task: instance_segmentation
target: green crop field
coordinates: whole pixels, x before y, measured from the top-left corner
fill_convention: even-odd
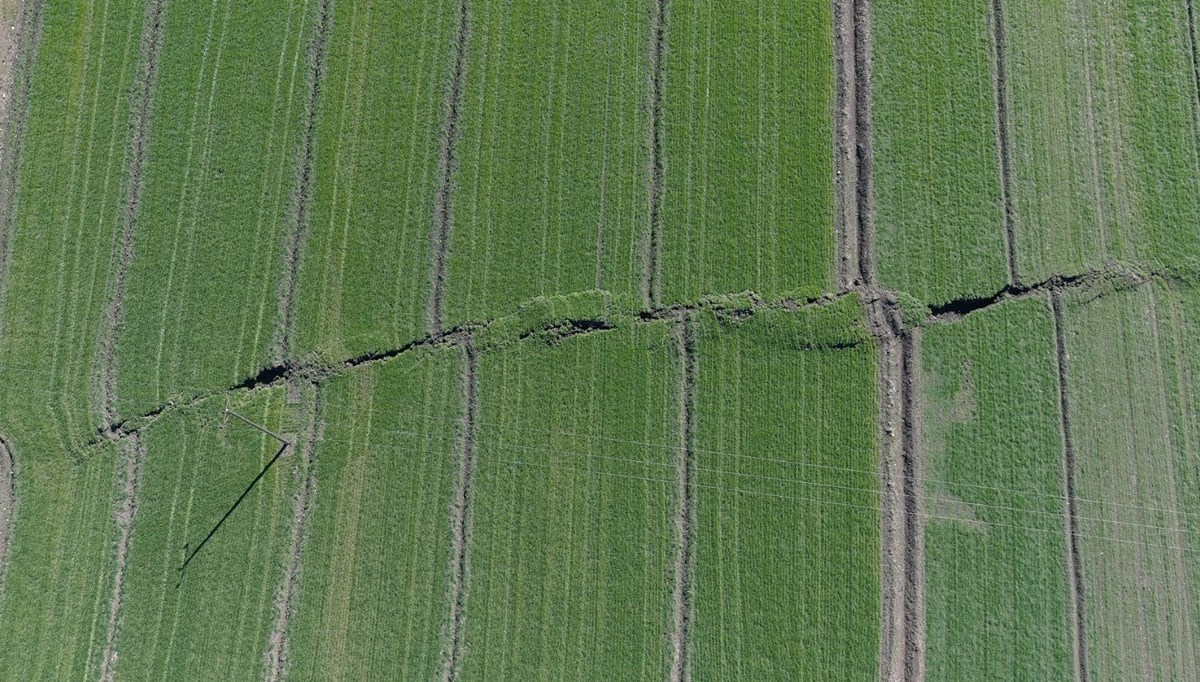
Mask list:
[[[1010,675],[1015,679],[1070,679],[1072,670],[1073,614],[1067,571],[1065,487],[1053,316],[1048,303],[1040,298],[1005,304],[957,323],[930,327],[922,335],[921,376],[924,385],[926,546],[928,642],[928,678],[940,680],[990,679]]]
[[[565,0],[0,0],[0,681],[51,680],[784,680],[1199,680],[1200,671],[1200,20],[1190,0],[756,0]]]

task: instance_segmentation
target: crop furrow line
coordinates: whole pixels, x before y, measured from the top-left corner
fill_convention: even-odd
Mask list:
[[[1076,459],[1070,416],[1068,381],[1068,359],[1065,336],[1065,319],[1060,292],[1052,291],[1050,297],[1055,329],[1056,354],[1059,385],[1059,407],[1063,441],[1063,463],[1065,491],[1067,502],[1067,518],[1070,562],[1068,573],[1068,579],[1072,587],[1071,593],[1074,609],[1074,651],[1077,677],[1080,682],[1088,682],[1086,635],[1086,603],[1080,539],[1081,539],[1075,477]]]
[[[315,27],[308,47],[309,77],[310,93],[306,104],[304,130],[296,155],[298,161],[296,188],[293,198],[292,225],[285,238],[283,251],[284,271],[277,290],[279,328],[276,333],[273,355],[280,364],[287,356],[294,332],[294,299],[300,264],[309,222],[310,189],[315,151],[315,129],[319,99],[329,38],[332,0],[321,0],[316,10]]]
[[[116,552],[116,566],[111,596],[105,648],[101,659],[100,682],[110,682],[114,679],[117,660],[116,643],[120,621],[120,613],[124,590],[125,576],[134,520],[136,515],[142,468],[147,451],[139,434],[135,433],[122,440],[123,464],[119,481],[122,497],[113,515],[119,534]]]
[[[992,34],[995,62],[994,80],[996,107],[998,147],[1001,176],[1001,187],[1004,215],[1004,233],[1009,281],[1010,285],[1019,285],[1015,242],[1014,207],[1012,180],[1010,127],[1008,107],[1006,32],[1003,8],[1003,0],[992,0]]]
[[[660,265],[663,181],[664,175],[662,105],[662,93],[665,70],[666,35],[669,0],[656,0],[651,9],[649,59],[650,76],[649,81],[649,142],[650,152],[648,182],[648,222],[644,243],[646,264],[642,283],[644,307],[650,310],[657,307],[661,296]]]
[[[286,559],[286,571],[283,579],[276,590],[274,602],[275,618],[264,657],[264,681],[276,682],[285,678],[289,664],[290,644],[288,636],[288,627],[296,609],[295,601],[300,577],[302,553],[306,539],[307,523],[316,484],[314,462],[316,445],[321,439],[324,426],[320,413],[319,384],[314,382],[307,387],[310,394],[307,409],[306,429],[299,450],[299,457],[294,466],[294,477],[299,489],[293,500],[292,520]]]
[[[163,18],[166,0],[148,0],[140,48],[141,60],[140,71],[135,86],[133,119],[134,127],[131,132],[128,173],[121,240],[114,255],[115,269],[112,288],[101,323],[97,341],[99,348],[98,378],[101,410],[105,424],[112,424],[117,420],[116,389],[117,359],[115,354],[118,328],[122,317],[123,296],[129,269],[133,259],[133,238],[142,188],[142,178],[158,63],[163,36]]]
[[[432,255],[431,292],[427,315],[431,331],[435,336],[441,334],[444,322],[444,309],[450,234],[452,223],[452,195],[457,167],[456,147],[460,134],[459,119],[465,85],[470,33],[468,0],[459,0],[459,25],[453,49],[453,68],[447,92],[446,115],[440,152],[438,189],[435,200],[430,249]]]
[[[476,443],[479,402],[477,355],[472,339],[468,336],[462,344],[465,359],[463,376],[464,410],[461,454],[454,495],[450,510],[450,521],[453,537],[450,571],[451,580],[448,593],[449,614],[444,635],[445,661],[441,678],[446,682],[458,680],[465,651],[467,586],[470,579],[470,552],[473,523],[471,503],[473,477],[476,464]]]
[[[673,620],[671,681],[686,682],[692,679],[690,648],[690,632],[693,615],[692,569],[694,557],[694,530],[696,519],[695,497],[694,444],[695,425],[694,396],[698,369],[690,316],[685,316],[677,324],[678,351],[682,362],[680,385],[680,438],[682,447],[676,449],[677,489],[677,507],[675,520],[676,552],[672,572],[672,614]]]
[[[873,140],[871,67],[872,36],[870,0],[853,0],[854,110],[854,145],[856,162],[855,173],[856,194],[858,279],[862,286],[874,286],[876,282],[873,187]]]
[[[17,38],[18,47],[10,76],[17,84],[9,103],[6,119],[0,122],[5,128],[0,140],[0,336],[3,335],[4,282],[10,256],[10,243],[15,226],[18,207],[18,185],[21,150],[29,111],[29,94],[32,82],[32,72],[41,37],[44,0],[21,0],[19,15],[20,34]]]

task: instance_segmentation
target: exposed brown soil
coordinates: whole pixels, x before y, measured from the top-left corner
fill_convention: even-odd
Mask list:
[[[650,13],[649,76],[647,86],[649,124],[648,128],[650,156],[647,175],[648,191],[648,223],[639,248],[645,263],[642,286],[644,307],[648,309],[656,307],[661,298],[660,265],[662,218],[661,214],[664,170],[662,108],[662,94],[665,76],[665,54],[667,46],[667,28],[669,0],[657,0],[651,4]]]
[[[116,551],[116,566],[111,596],[105,648],[101,659],[100,682],[110,682],[114,679],[117,661],[116,641],[120,624],[120,611],[123,595],[127,560],[138,502],[141,470],[145,459],[146,451],[139,434],[134,434],[121,441],[122,465],[118,473],[121,496],[114,511],[114,519],[119,533]]]
[[[18,201],[18,172],[22,142],[28,110],[28,95],[31,85],[32,67],[40,40],[44,0],[3,0],[7,20],[0,28],[0,311],[3,307],[5,275],[9,259],[10,240],[14,227]],[[0,314],[0,335],[3,335],[3,316]]]
[[[121,321],[123,298],[129,268],[133,258],[133,238],[142,188],[142,175],[146,152],[154,89],[163,34],[163,17],[166,0],[153,0],[147,4],[140,47],[140,65],[135,87],[132,116],[134,126],[130,143],[128,175],[125,188],[126,196],[122,235],[114,259],[115,264],[112,288],[97,338],[99,360],[97,364],[99,401],[105,425],[112,425],[118,420],[115,385],[117,373],[115,350],[117,331]]]
[[[1186,4],[1187,12],[1189,35],[1196,97],[1200,106],[1200,47],[1198,47],[1196,31],[1196,21],[1194,9],[1194,0],[1187,0]]]
[[[315,148],[316,109],[318,104],[328,42],[332,0],[322,0],[316,10],[315,24],[307,52],[309,87],[309,97],[306,103],[304,131],[297,150],[296,188],[292,198],[293,209],[290,228],[286,233],[283,248],[284,270],[277,288],[278,324],[272,348],[272,355],[277,363],[282,363],[289,351],[294,330],[294,316],[293,303],[300,262],[309,222],[310,189]]]
[[[858,245],[859,232],[858,217],[858,180],[856,150],[857,141],[856,108],[854,0],[833,0],[835,77],[834,156],[835,222],[837,261],[835,268],[838,291],[848,291],[860,276]]]
[[[921,438],[921,408],[918,391],[920,332],[919,327],[900,334],[902,373],[901,394],[905,524],[905,598],[904,603],[905,643],[905,680],[923,680],[925,676],[925,644],[926,640],[925,591],[925,534],[926,512],[924,508],[924,459]]]
[[[1063,435],[1063,475],[1068,507],[1069,549],[1069,581],[1072,587],[1072,597],[1074,609],[1074,647],[1077,675],[1080,682],[1087,682],[1088,677],[1086,630],[1086,606],[1082,560],[1080,548],[1080,529],[1075,477],[1076,470],[1075,451],[1072,432],[1069,401],[1067,353],[1066,349],[1064,315],[1061,297],[1057,291],[1051,291],[1051,303],[1055,325],[1056,352],[1058,369],[1060,417]]]
[[[677,506],[674,523],[676,554],[672,570],[672,657],[671,682],[686,682],[692,679],[690,648],[690,630],[693,614],[692,568],[694,556],[693,530],[695,525],[694,420],[694,397],[697,374],[697,364],[690,318],[685,316],[677,326],[677,339],[682,368],[680,383],[680,439],[682,447],[675,448],[677,476]]]
[[[855,146],[856,168],[858,235],[857,239],[859,280],[863,286],[875,286],[876,280],[873,188],[873,125],[871,108],[872,100],[872,48],[871,7],[870,0],[854,0],[853,41],[855,84],[854,102],[855,120],[854,142]]]
[[[427,314],[429,327],[433,335],[441,335],[444,323],[444,305],[450,234],[452,222],[452,197],[457,166],[456,146],[461,133],[459,126],[459,118],[465,84],[470,34],[468,0],[459,0],[459,25],[452,51],[452,71],[446,94],[445,110],[446,114],[442,134],[439,168],[439,184],[434,205],[430,247],[431,259],[431,293]]]
[[[1011,145],[1011,132],[1008,109],[1007,58],[1007,45],[1005,19],[1002,0],[992,0],[991,24],[993,41],[993,55],[995,67],[992,75],[995,95],[996,119],[996,126],[1004,217],[1004,232],[1009,284],[1014,285],[1019,284],[1015,243],[1014,210],[1014,202],[1012,194]]]
[[[296,607],[295,602],[301,571],[302,550],[306,539],[307,520],[317,484],[315,476],[314,459],[316,445],[321,439],[324,426],[320,413],[319,386],[314,384],[309,387],[295,387],[297,392],[309,392],[306,419],[306,429],[299,448],[299,456],[294,463],[293,474],[297,492],[293,499],[292,519],[285,574],[275,592],[274,601],[275,617],[264,658],[264,679],[270,682],[276,682],[285,678],[289,662],[289,651],[288,628]]]
[[[6,442],[0,439],[0,590],[2,590],[4,571],[6,564],[7,552],[15,506],[15,461]]]
[[[465,408],[460,449],[461,453],[454,495],[451,504],[449,519],[453,536],[448,596],[449,614],[443,635],[444,647],[444,664],[442,678],[445,682],[450,682],[460,677],[462,659],[466,652],[465,644],[467,588],[470,578],[470,550],[473,524],[471,507],[473,478],[476,456],[475,441],[477,433],[479,401],[477,358],[473,343],[469,338],[463,345],[465,359],[463,382]]]

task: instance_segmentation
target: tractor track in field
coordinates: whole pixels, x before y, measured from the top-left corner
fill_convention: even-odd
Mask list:
[[[993,74],[993,84],[995,92],[996,132],[997,136],[1004,221],[1004,234],[1009,284],[1015,286],[1020,284],[1015,244],[1014,205],[1012,181],[1011,134],[1008,106],[1008,85],[1006,48],[1007,42],[1003,0],[992,0],[991,14],[992,41],[995,63]]]
[[[299,455],[294,464],[294,478],[297,485],[297,493],[293,499],[292,520],[285,564],[285,574],[275,592],[274,601],[275,617],[264,656],[264,679],[268,682],[278,682],[286,677],[290,658],[289,625],[296,609],[295,600],[302,568],[301,561],[303,548],[306,540],[307,523],[317,483],[315,476],[314,461],[316,444],[322,439],[324,425],[320,409],[319,384],[311,383],[308,388],[309,395],[305,433],[298,449]]]
[[[680,382],[680,433],[681,447],[675,449],[677,476],[677,510],[674,524],[676,553],[672,569],[672,662],[670,678],[672,682],[689,682],[692,678],[690,643],[690,633],[693,616],[693,596],[692,573],[694,557],[694,530],[696,523],[694,453],[694,435],[695,431],[694,398],[698,368],[690,315],[684,317],[676,324],[678,347],[682,368]]]
[[[433,209],[433,226],[430,239],[431,267],[431,292],[427,313],[429,328],[435,336],[441,334],[444,323],[444,310],[450,235],[452,224],[452,197],[457,166],[456,146],[460,136],[459,117],[464,93],[470,34],[468,0],[459,0],[459,24],[452,50],[452,71],[447,89],[445,108],[446,114],[439,155],[439,181]]]
[[[4,282],[9,260],[12,234],[15,228],[15,218],[18,205],[18,174],[24,133],[29,112],[29,96],[32,80],[32,69],[40,43],[43,11],[45,0],[19,0],[18,23],[11,25],[6,33],[6,40],[0,43],[0,94],[4,103],[0,111],[0,336],[3,335]],[[13,25],[18,35],[13,35]]]
[[[114,680],[118,655],[116,649],[128,556],[138,503],[142,468],[147,451],[139,434],[132,434],[120,442],[123,456],[123,466],[119,471],[119,485],[122,495],[114,512],[114,520],[118,529],[118,540],[116,550],[116,564],[112,592],[109,603],[109,613],[105,647],[101,659],[100,682],[110,682]]]
[[[121,238],[113,257],[115,265],[112,286],[97,337],[99,362],[97,379],[100,409],[105,423],[110,424],[117,420],[116,391],[117,364],[116,351],[117,332],[122,319],[123,297],[129,269],[134,257],[133,240],[142,188],[142,174],[145,161],[153,97],[164,30],[163,22],[166,0],[148,0],[140,48],[140,70],[137,77],[132,115],[133,124],[127,157],[129,163]]]
[[[1088,682],[1086,627],[1086,606],[1082,559],[1080,547],[1080,529],[1075,477],[1076,467],[1076,456],[1071,428],[1068,381],[1068,357],[1066,346],[1064,313],[1060,293],[1055,291],[1051,293],[1051,304],[1054,320],[1059,389],[1059,408],[1063,438],[1063,476],[1068,509],[1069,547],[1068,579],[1072,587],[1071,598],[1074,609],[1073,628],[1073,645],[1077,679],[1081,682]]]
[[[300,264],[309,224],[309,209],[315,145],[316,110],[318,105],[329,39],[332,0],[320,0],[316,13],[314,30],[307,51],[309,83],[309,97],[306,103],[304,129],[297,151],[296,188],[292,200],[291,229],[286,232],[283,247],[283,274],[277,287],[278,318],[280,326],[277,330],[272,352],[273,357],[280,363],[287,357],[294,332],[294,299]]]
[[[663,149],[662,96],[665,67],[664,60],[667,47],[667,28],[669,0],[657,0],[652,4],[650,12],[649,77],[647,85],[648,112],[650,121],[648,128],[650,157],[647,178],[648,204],[648,224],[641,248],[644,252],[645,268],[643,275],[643,304],[646,309],[652,309],[658,306],[661,296],[660,267],[664,165]]]
[[[450,566],[450,583],[448,591],[449,612],[443,633],[444,663],[441,678],[444,682],[451,682],[458,679],[461,672],[462,661],[467,649],[465,640],[466,628],[468,585],[470,578],[470,555],[473,521],[471,504],[473,492],[473,480],[477,454],[475,445],[478,425],[479,394],[477,362],[477,352],[469,335],[461,345],[465,358],[463,378],[464,410],[459,468],[456,479],[454,496],[451,501],[449,521],[453,536]]]

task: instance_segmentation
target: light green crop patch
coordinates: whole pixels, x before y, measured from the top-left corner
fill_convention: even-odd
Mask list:
[[[590,290],[566,295],[536,298],[523,304],[513,313],[500,318],[489,324],[474,336],[474,340],[480,350],[499,349],[532,335],[550,342],[568,331],[575,325],[582,324],[594,327],[605,327],[631,323],[635,304],[633,297],[625,297],[624,301],[606,291]]]

